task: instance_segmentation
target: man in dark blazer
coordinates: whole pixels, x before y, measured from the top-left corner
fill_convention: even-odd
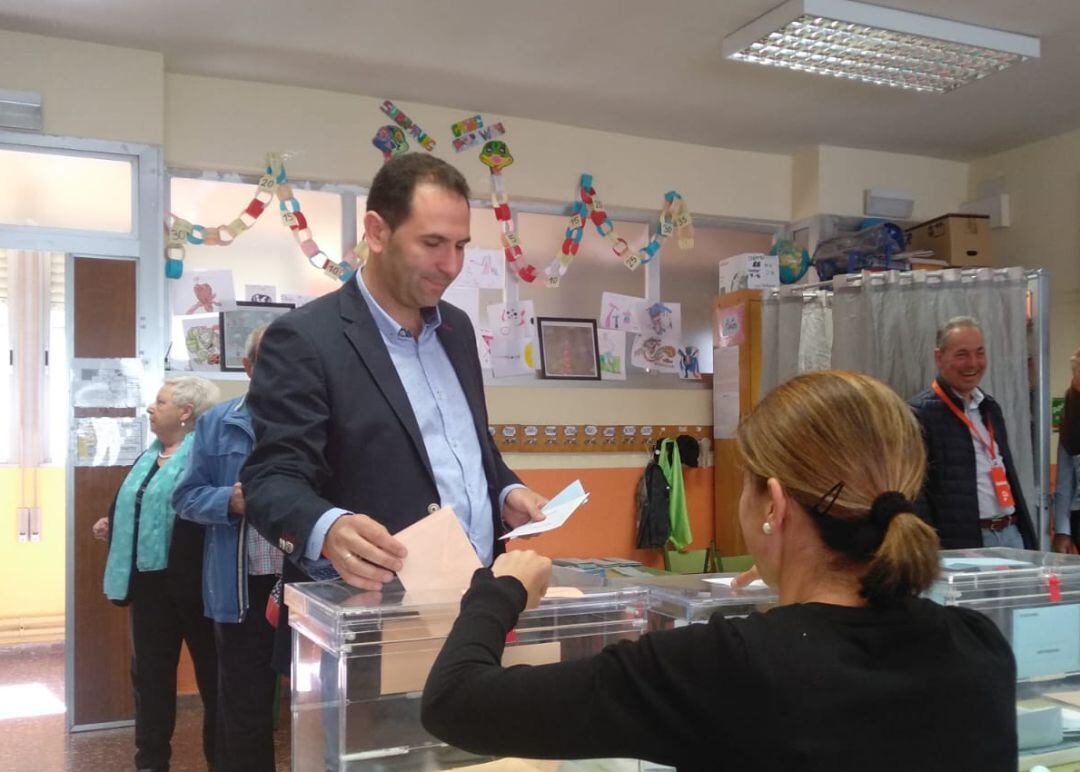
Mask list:
[[[920,515],[937,529],[943,549],[1001,546],[1037,550],[1037,541],[1012,458],[1000,404],[978,388],[987,366],[982,330],[973,317],[955,317],[944,324],[938,332],[935,360],[939,373],[933,385],[908,401],[922,426],[927,449],[928,468],[923,488],[915,504]]]
[[[544,518],[539,509],[547,500],[525,487],[503,461],[490,436],[475,335],[467,314],[439,299],[461,269],[469,236],[468,184],[454,167],[428,154],[409,154],[388,161],[376,176],[367,200],[364,228],[370,255],[363,270],[341,287],[276,320],[265,333],[248,398],[257,444],[240,476],[249,518],[258,530],[286,554],[285,581],[338,576],[357,588],[379,590],[408,559],[404,546],[391,535],[445,505],[453,506],[482,562],[489,564],[504,545],[497,539],[506,529]]]

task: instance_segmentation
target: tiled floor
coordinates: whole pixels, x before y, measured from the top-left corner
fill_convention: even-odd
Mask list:
[[[66,731],[64,714],[0,719],[0,770],[7,772],[122,772],[133,769],[134,731],[132,727],[70,734]],[[62,703],[64,696],[64,644],[26,644],[0,647],[0,685],[41,683]],[[172,772],[204,772],[206,767],[201,750],[201,704],[197,696],[181,696],[173,745]],[[288,711],[284,711],[276,737],[277,765],[279,772],[289,769]],[[7,706],[0,706],[0,714],[4,713]]]

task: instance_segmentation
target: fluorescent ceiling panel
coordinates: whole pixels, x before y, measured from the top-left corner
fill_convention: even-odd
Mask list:
[[[722,51],[726,58],[929,93],[944,93],[1040,54],[1038,38],[847,0],[790,0],[725,38]]]

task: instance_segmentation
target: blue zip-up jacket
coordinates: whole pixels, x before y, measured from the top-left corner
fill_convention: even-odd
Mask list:
[[[228,508],[233,484],[238,481],[241,468],[252,450],[254,437],[250,416],[242,396],[216,405],[197,419],[195,437],[189,455],[188,466],[174,491],[172,502],[175,510],[183,518],[206,526],[203,568],[204,614],[216,622],[237,623],[242,621],[248,606],[247,565],[247,519],[229,513]]]

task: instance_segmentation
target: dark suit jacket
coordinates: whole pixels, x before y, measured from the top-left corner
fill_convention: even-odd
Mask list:
[[[341,288],[275,320],[267,330],[262,341],[247,400],[256,437],[255,447],[241,473],[247,517],[260,533],[286,553],[285,581],[305,579],[296,562],[303,556],[311,530],[323,513],[334,506],[373,517],[394,534],[440,506],[439,495],[415,415],[374,320],[355,281],[348,281]],[[502,533],[498,496],[506,485],[521,482],[505,464],[490,435],[474,331],[466,313],[444,302],[439,303],[442,324],[436,332],[455,370],[471,410],[488,483],[496,534]],[[495,555],[502,551],[504,543],[496,540]]]
[[[928,467],[923,489],[915,503],[919,514],[937,529],[942,548],[949,549],[982,547],[982,534],[979,519],[975,452],[971,432],[940,399],[932,389],[927,389],[908,401],[921,424],[927,451]],[[1009,445],[1001,408],[989,395],[985,395],[979,408],[984,420],[993,426],[995,438],[1015,501],[1015,512],[1025,548],[1037,550],[1037,540],[1019,482]],[[963,400],[939,378],[938,382],[955,406],[962,408]]]
[[[419,427],[393,363],[355,281],[274,321],[263,338],[247,401],[256,435],[256,445],[241,473],[248,518],[274,544],[283,539],[291,561],[299,560],[313,525],[332,506],[372,516],[394,533],[424,517],[440,500]],[[497,496],[505,486],[520,481],[505,465],[489,434],[482,380],[473,329],[466,314],[445,302],[438,305],[443,322],[437,333],[456,372],[472,412],[492,503],[496,534],[501,531]]]

